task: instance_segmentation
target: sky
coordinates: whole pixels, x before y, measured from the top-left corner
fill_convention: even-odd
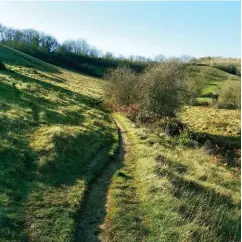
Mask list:
[[[9,27],[20,28],[32,28],[54,36],[60,42],[67,39],[85,39],[91,44],[104,51],[112,52],[116,55],[121,54],[125,56],[134,55],[139,55],[149,57],[153,57],[160,54],[167,56],[172,56],[189,55],[194,57],[211,56],[240,57],[241,51],[241,35],[240,2],[226,2],[222,1],[210,2],[206,1],[200,2],[192,2],[187,2],[0,2],[0,23]]]

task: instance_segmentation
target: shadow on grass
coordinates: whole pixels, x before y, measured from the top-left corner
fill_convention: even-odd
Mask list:
[[[207,151],[212,154],[218,154],[222,156],[224,162],[225,162],[230,166],[240,166],[240,165],[237,160],[238,160],[239,156],[235,151],[241,148],[241,137],[239,136],[232,136],[218,135],[210,134],[203,132],[199,132],[195,131],[197,132],[190,132],[191,137],[192,139],[197,141],[201,145],[205,145],[207,141],[211,142],[211,143],[210,147],[207,147]]]
[[[9,70],[5,72],[11,77],[18,81],[20,81],[24,83],[30,83],[30,84],[34,83],[39,85],[40,87],[50,91],[59,92],[69,98],[73,98],[73,95],[75,95],[75,98],[76,102],[81,102],[85,104],[89,104],[95,101],[95,99],[88,96],[86,96],[83,94],[77,93],[73,91],[71,91],[63,87],[52,84],[48,82],[43,81],[18,73],[12,70]]]
[[[61,73],[60,69],[55,66],[45,62],[37,59],[33,57],[18,51],[14,50],[2,45],[0,45],[0,60],[7,64],[12,65],[24,66],[28,67],[32,67],[35,69],[46,72],[53,73]]]
[[[0,150],[0,191],[1,195],[0,208],[0,229],[1,239],[5,240],[26,241],[34,240],[32,234],[39,229],[42,233],[39,234],[39,240],[42,235],[46,238],[52,233],[56,233],[56,237],[61,236],[61,228],[56,228],[55,219],[67,215],[72,219],[74,212],[69,212],[72,208],[66,206],[66,201],[57,208],[62,212],[57,213],[50,220],[51,212],[56,208],[51,209],[51,203],[44,200],[48,194],[45,188],[53,190],[74,186],[78,180],[82,180],[87,184],[98,177],[104,167],[110,158],[110,153],[111,147],[115,141],[110,129],[110,127],[106,127],[101,123],[96,122],[95,129],[76,136],[69,135],[67,131],[65,136],[57,136],[53,137],[53,154],[48,153],[48,149],[45,147],[39,152],[31,148],[28,139],[29,132],[31,132],[42,124],[60,124],[76,125],[86,121],[81,112],[71,111],[62,114],[55,111],[61,104],[55,103],[43,97],[39,97],[38,94],[29,90],[24,91],[18,88],[9,80],[2,80],[0,87],[0,107],[5,111],[13,110],[13,116],[8,116],[1,112],[0,119],[0,135],[1,139]],[[62,92],[63,96],[70,99],[75,105],[84,104],[86,109],[96,108],[96,100],[55,85],[25,76],[16,72],[7,70],[5,73],[16,80],[23,83],[38,84],[47,91]],[[89,162],[94,160],[97,153],[101,155],[99,160],[89,168]],[[40,119],[41,113],[45,113],[44,123],[40,123]],[[108,114],[103,114],[103,120],[109,120]],[[39,164],[40,158],[47,162],[42,165]],[[27,206],[26,203],[31,198],[32,205]],[[53,226],[47,226],[46,221],[51,221]],[[93,113],[93,118],[98,120],[97,116]],[[45,211],[45,215],[40,215],[41,211]],[[53,227],[59,232],[52,232]],[[32,225],[37,223],[38,229]],[[30,108],[30,112],[25,111]]]
[[[187,171],[186,166],[182,166],[182,170],[180,165],[172,161],[161,155],[159,155],[156,160],[157,161],[156,172],[158,176],[168,178],[173,186],[173,190],[171,194],[174,198],[179,200],[181,205],[178,207],[178,211],[187,223],[193,222],[199,223],[203,226],[211,226],[215,228],[218,236],[225,239],[221,241],[233,241],[239,233],[240,229],[240,219],[236,217],[236,210],[240,210],[240,204],[236,204],[232,201],[231,197],[221,193],[209,187],[206,187],[198,181],[187,179],[185,176]],[[195,238],[199,241],[202,238]],[[213,218],[210,217],[213,213]],[[215,213],[214,211],[220,211]],[[199,233],[196,235],[199,237]]]
[[[0,130],[1,143],[0,146],[0,192],[3,197],[7,198],[8,202],[7,204],[0,202],[0,207],[1,211],[0,218],[0,229],[1,239],[4,241],[14,240],[15,241],[29,241],[28,236],[25,230],[25,218],[23,213],[25,200],[29,193],[29,186],[35,178],[35,172],[36,168],[34,151],[29,147],[26,141],[24,132],[19,131],[17,135],[16,133],[9,134]]]
[[[76,234],[75,241],[78,242],[96,242],[100,241],[99,236],[102,229],[101,226],[104,222],[106,215],[106,206],[108,197],[107,196],[108,189],[111,182],[112,177],[118,169],[119,170],[123,165],[124,153],[123,138],[119,129],[119,150],[104,170],[100,173],[98,178],[89,186],[84,202],[81,207],[79,218],[78,226],[76,230]]]

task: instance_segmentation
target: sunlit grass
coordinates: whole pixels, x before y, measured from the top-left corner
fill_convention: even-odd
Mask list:
[[[195,107],[189,106],[185,108],[181,113],[181,117],[182,121],[190,127],[190,129],[201,132],[205,132],[216,135],[233,136],[240,136],[240,110],[235,110],[217,109],[210,107]]]
[[[148,129],[138,127],[133,124],[126,118],[117,114],[115,116],[125,129],[131,143],[131,151],[128,155],[124,168],[117,172],[110,188],[108,208],[109,213],[106,219],[102,237],[106,241],[205,241],[230,241],[239,236],[240,220],[240,178],[239,171],[235,169],[229,168],[220,164],[216,156],[207,154],[202,148],[188,148],[180,146],[174,146],[171,138],[169,144],[164,136],[157,137]]]
[[[23,241],[27,240],[34,241],[71,241],[74,237],[77,223],[76,218],[85,194],[90,183],[114,154],[117,147],[117,131],[108,113],[104,112],[96,104],[101,97],[105,81],[92,78],[58,68],[21,53],[0,45],[0,59],[8,69],[0,71],[0,154],[0,236],[2,241]],[[90,167],[91,163],[100,152],[101,158]]]

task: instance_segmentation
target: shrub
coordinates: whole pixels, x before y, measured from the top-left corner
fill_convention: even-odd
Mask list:
[[[122,68],[113,69],[107,74],[106,78],[109,82],[106,91],[106,103],[110,107],[115,107],[115,110],[124,110],[126,114],[130,115],[138,121],[152,122],[153,119],[160,117],[174,117],[183,105],[189,103],[197,97],[203,87],[203,83],[200,82],[191,77],[191,69],[189,64],[179,59],[169,59],[167,60],[151,66],[144,72],[140,74],[138,74],[126,67]]]
[[[221,85],[218,90],[219,97],[218,98],[218,107],[221,108],[236,109],[240,109],[241,105],[241,91],[240,87],[241,85],[240,81],[236,81],[228,80]]]
[[[139,87],[137,79],[137,74],[130,69],[126,67],[122,68],[113,69],[106,75],[106,79],[110,82],[106,90],[106,96],[109,100],[110,101],[120,105],[128,105],[137,103],[137,101],[139,93]]]
[[[142,76],[143,87],[145,87],[147,91],[142,93],[142,101],[141,106],[144,112],[148,112],[151,116],[173,116],[179,110],[186,100],[188,95],[188,88],[186,80],[187,72],[187,66],[181,61],[177,59],[165,61],[148,69]]]

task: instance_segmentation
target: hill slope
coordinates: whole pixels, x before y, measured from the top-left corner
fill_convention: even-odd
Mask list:
[[[198,82],[202,80],[204,83],[204,87],[202,91],[201,96],[198,100],[199,102],[208,101],[206,102],[210,102],[212,101],[212,97],[211,96],[217,93],[217,89],[219,85],[228,80],[239,81],[241,79],[237,76],[226,72],[217,68],[209,66],[193,66],[190,75],[190,77],[194,79]]]
[[[207,57],[199,59],[199,63],[200,63],[203,65],[211,66],[224,71],[228,72],[228,73],[240,76],[241,74],[241,59],[235,58],[225,58]]]
[[[117,138],[116,128],[109,115],[96,105],[97,101],[101,94],[104,81],[87,77],[61,69],[17,51],[0,45],[0,60],[6,65],[6,70],[0,70],[0,178],[0,229],[1,241],[70,241],[75,233],[75,219],[78,213],[80,205],[90,182],[94,179],[96,175],[113,155],[117,147]]]
[[[120,162],[107,164],[118,148],[118,136],[115,125],[107,112],[103,111],[98,102],[106,85],[105,81],[91,78],[61,69],[9,48],[0,45],[0,59],[6,66],[6,70],[0,70],[0,227],[0,241],[72,241],[77,234],[77,241],[141,241],[232,241],[239,237],[240,219],[240,173],[237,164],[231,164],[229,157],[215,152],[212,147],[206,148],[203,143],[195,143],[186,132],[176,137],[167,137],[160,126],[146,127],[133,123],[121,114],[113,114],[126,138],[123,142],[126,146],[121,154]],[[180,115],[181,120],[187,125],[190,130],[207,137],[225,141],[229,144],[234,140],[236,145],[240,139],[240,110],[218,110],[211,107],[186,107]],[[214,68],[205,66],[194,66],[194,78],[204,78],[208,85],[214,86],[230,78],[239,79],[235,76]],[[101,212],[103,225],[97,217]],[[88,220],[88,231],[84,231]],[[78,228],[78,216],[80,220]]]

